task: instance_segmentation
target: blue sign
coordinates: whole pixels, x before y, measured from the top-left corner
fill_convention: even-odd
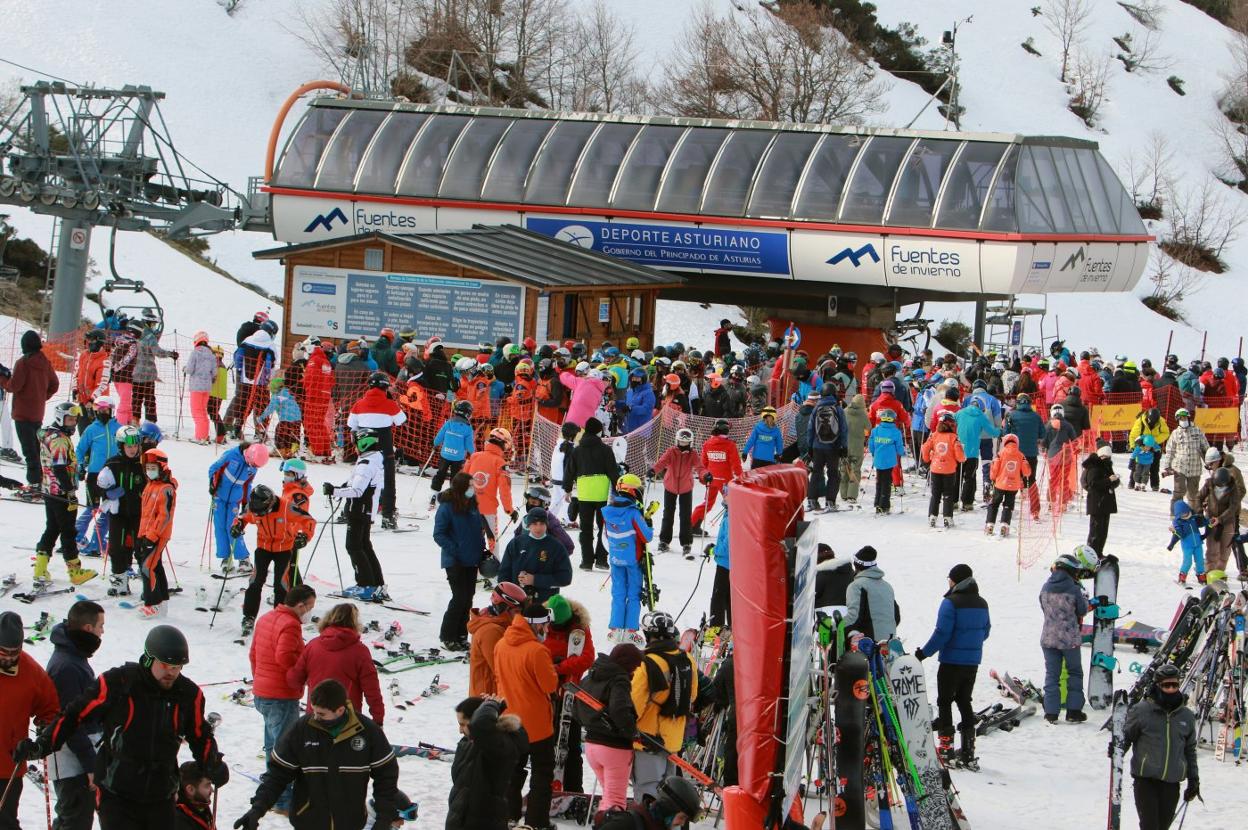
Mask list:
[[[448,345],[465,346],[494,341],[503,334],[514,339],[522,335],[523,287],[498,282],[429,276],[349,272],[347,276],[345,321],[344,330],[349,333],[375,333],[385,326],[438,333]]]
[[[836,265],[845,259],[849,259],[855,268],[859,267],[863,259],[868,257],[875,263],[880,263],[880,258],[872,243],[869,243],[857,249],[847,247],[830,258],[827,263],[831,265]]]
[[[566,219],[528,218],[525,225],[530,230],[618,258],[658,268],[675,269],[703,269],[765,274],[789,274],[788,238],[786,233],[728,230],[681,225],[658,225]]]
[[[305,228],[304,233],[311,233],[317,229],[323,227],[325,231],[333,231],[333,220],[338,220],[342,225],[347,225],[349,221],[341,208],[336,207],[327,214],[321,214],[315,217]]]
[[[334,284],[324,283],[304,282],[302,285],[302,293],[307,294],[320,294],[331,295],[335,294],[337,289]]]
[[[1011,327],[1010,344],[1012,346],[1018,346],[1021,344],[1022,330],[1022,320],[1014,320]]]

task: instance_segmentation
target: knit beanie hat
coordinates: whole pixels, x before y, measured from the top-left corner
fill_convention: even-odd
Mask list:
[[[16,612],[6,611],[0,614],[0,648],[13,649],[21,647],[25,636],[21,618]]]
[[[875,548],[871,546],[864,546],[854,556],[854,565],[862,569],[876,567],[877,552]]]
[[[568,601],[561,594],[555,594],[547,600],[545,604],[550,613],[552,622],[557,625],[562,625],[570,620],[573,612]]]
[[[42,350],[42,342],[37,332],[30,330],[26,330],[22,335],[20,339],[20,347],[23,354],[28,355]]]
[[[526,621],[533,625],[549,623],[551,619],[550,611],[547,607],[537,602],[533,602],[528,605],[522,610],[522,614]]]
[[[622,643],[615,646],[609,656],[609,660],[631,674],[642,662],[644,655],[638,647],[631,643]]]
[[[584,427],[585,433],[592,435],[600,435],[603,430],[603,425],[601,421],[595,417],[591,417],[586,420]]]
[[[973,572],[970,566],[962,563],[959,563],[950,570],[948,577],[953,583],[957,584],[973,576]]]

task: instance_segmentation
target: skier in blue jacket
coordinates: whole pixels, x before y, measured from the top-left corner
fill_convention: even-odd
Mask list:
[[[771,406],[766,406],[761,410],[760,417],[741,452],[743,461],[752,454],[751,469],[768,466],[776,462],[784,448],[783,433],[777,423],[777,410]]]
[[[1198,582],[1202,585],[1206,583],[1206,577],[1201,529],[1205,522],[1203,515],[1195,513],[1185,500],[1180,499],[1172,503],[1172,512],[1171,539],[1166,549],[1171,551],[1176,543],[1181,544],[1183,559],[1177,579],[1180,585],[1186,583],[1188,570],[1194,566]]]
[[[246,543],[242,537],[233,537],[230,531],[241,508],[248,500],[252,482],[259,468],[264,466],[270,457],[267,445],[242,442],[221,455],[209,468],[209,492],[212,497],[211,512],[217,549],[216,555],[223,573],[228,573],[236,567],[243,572],[250,572],[252,568]]]
[[[615,492],[609,504],[601,509],[605,536],[608,548],[612,589],[612,601],[608,639],[611,643],[632,642],[643,647],[645,638],[639,632],[641,598],[643,591],[643,579],[641,557],[643,545],[653,539],[653,529],[639,506],[643,485],[640,478],[630,472],[617,478]]]
[[[100,504],[104,496],[97,484],[98,475],[108,460],[119,452],[115,435],[121,424],[113,417],[113,405],[110,399],[101,396],[94,402],[95,418],[81,435],[76,448],[79,475],[85,477],[87,496],[87,508],[80,511],[76,523],[77,543],[82,554],[88,556],[100,555],[106,544],[100,544],[108,539],[109,514],[100,509]],[[96,523],[95,530],[88,539],[87,531],[94,516]]]
[[[615,401],[617,411],[624,413],[623,432],[630,433],[642,427],[654,417],[655,401],[654,387],[648,381],[645,370],[638,368],[629,373],[629,384],[622,401]]]
[[[460,471],[467,459],[475,450],[474,432],[470,420],[473,414],[473,407],[470,401],[460,400],[454,404],[451,418],[444,422],[435,436],[433,443],[434,449],[439,449],[439,463],[431,481],[430,510],[436,505],[438,493],[446,479]]]
[[[966,403],[955,415],[958,437],[967,458],[960,464],[961,508],[965,513],[974,509],[977,469],[980,462],[981,439],[985,436],[992,438],[998,436],[1000,432],[986,412],[983,399],[973,395],[968,398]]]
[[[892,409],[883,408],[879,410],[879,423],[870,433],[868,447],[876,473],[875,509],[877,514],[888,514],[891,509],[891,496],[893,468],[900,464],[905,452],[903,435],[895,423],[895,414]]]
[[[1033,473],[1026,480],[1025,487],[1027,491],[1030,512],[1033,519],[1038,518],[1040,511],[1039,490],[1035,483],[1038,469],[1037,463],[1039,438],[1043,435],[1045,427],[1044,421],[1039,414],[1033,409],[1031,396],[1023,392],[1017,396],[1014,409],[1004,419],[1003,434],[1014,434],[1018,439],[1018,448],[1026,459]]]

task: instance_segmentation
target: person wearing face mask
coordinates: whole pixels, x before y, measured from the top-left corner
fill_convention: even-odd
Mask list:
[[[565,587],[572,582],[572,565],[566,548],[554,537],[549,534],[547,511],[540,507],[530,509],[524,519],[522,531],[515,534],[505,550],[497,577],[500,581],[513,582],[520,585],[532,596],[542,603],[559,593],[561,587]]]
[[[0,828],[7,830],[19,828],[18,809],[26,767],[25,761],[36,756],[26,751],[30,742],[27,737],[32,718],[39,724],[47,724],[56,719],[59,708],[57,689],[53,681],[35,659],[23,650],[25,634],[21,617],[14,611],[0,612],[0,701],[4,702],[0,709],[0,777],[12,788],[0,809]]]
[[[55,649],[47,667],[48,674],[55,685],[60,701],[76,700],[94,681],[96,675],[88,660],[99,649],[104,631],[105,609],[94,602],[82,600],[71,606],[64,621],[53,627],[49,638]],[[49,758],[47,773],[55,785],[57,830],[91,830],[95,816],[94,777],[96,752],[95,746],[101,738],[99,722],[88,722],[64,747]]]
[[[110,568],[108,596],[124,596],[130,593],[127,574],[134,556],[134,547],[142,511],[142,496],[146,483],[141,454],[141,437],[137,428],[125,424],[118,429],[114,439],[119,450],[105,462],[97,477],[97,484],[103,495],[101,511],[109,516],[108,552]]]
[[[1232,548],[1240,505],[1239,495],[1229,469],[1218,467],[1200,488],[1197,502],[1203,510],[1208,526],[1205,536],[1206,553],[1205,560],[1207,571],[1225,570]]]
[[[100,830],[167,830],[175,824],[175,799],[179,786],[178,755],[183,743],[218,788],[229,782],[229,770],[221,755],[210,724],[205,719],[203,691],[181,672],[189,660],[189,644],[181,631],[170,625],[158,625],[148,633],[140,660],[110,669],[94,680],[81,695],[66,705],[57,719],[39,732],[38,738],[20,741],[13,756],[25,760],[40,758],[63,747],[81,730],[97,722],[106,738],[98,747],[93,770]]]
[[[628,373],[628,387],[622,400],[615,401],[616,411],[625,415],[621,432],[630,433],[648,423],[654,417],[655,401],[654,388],[648,381],[645,369],[637,368]]]
[[[103,369],[108,352],[103,349],[105,335],[102,330],[90,329],[84,336],[86,351],[79,351],[74,376],[74,399],[85,411],[102,393]],[[80,435],[85,431],[88,425],[80,422],[78,431]]]
[[[1162,466],[1162,477],[1174,475],[1174,484],[1171,497],[1172,502],[1182,499],[1193,505],[1199,504],[1198,495],[1204,464],[1204,456],[1209,447],[1208,441],[1202,431],[1192,422],[1189,410],[1181,408],[1174,413],[1178,423],[1167,441]]]
[[[273,589],[275,603],[281,603],[290,587],[301,582],[297,561],[298,554],[315,532],[315,521],[307,511],[306,496],[302,507],[297,504],[294,498],[283,493],[280,497],[264,484],[252,489],[247,511],[240,514],[230,532],[241,535],[248,524],[254,524],[257,530],[255,558],[255,569],[250,576],[243,603],[242,632],[244,637],[252,631],[260,605],[264,583],[271,566],[273,571]],[[295,498],[302,496],[302,491],[296,491]]]
[[[1130,771],[1132,776],[1134,799],[1141,830],[1165,830],[1171,826],[1180,796],[1179,783],[1186,779],[1187,784],[1182,794],[1185,803],[1200,797],[1199,774],[1197,759],[1197,732],[1195,714],[1186,706],[1187,698],[1180,690],[1180,670],[1168,662],[1157,670],[1154,684],[1144,699],[1130,707],[1126,717],[1124,751],[1132,749]]]
[[[551,620],[549,609],[533,600],[515,617],[495,650],[494,661],[499,696],[506,701],[505,715],[517,715],[529,738],[529,750],[517,758],[508,795],[508,818],[521,819],[522,791],[526,776],[526,765],[531,767],[531,781],[524,812],[525,823],[539,830],[547,830],[551,825],[549,814],[553,775],[555,742],[551,696],[559,687],[559,679],[551,653],[544,644]]]
[[[176,502],[177,481],[170,474],[167,455],[160,449],[149,449],[143,455],[144,472],[147,484],[143,492],[141,514],[135,546],[135,555],[139,562],[143,582],[141,615],[147,619],[164,616],[169,595],[167,580],[162,562],[164,550],[171,536]]]
[[[179,786],[176,807],[174,830],[216,830],[213,808],[214,788],[211,780],[205,773],[203,768],[198,762],[188,761],[179,766]]]
[[[239,830],[258,830],[261,820],[289,785],[293,785],[293,803],[299,805],[294,827],[364,830],[368,823],[368,786],[371,778],[376,827],[389,827],[398,821],[398,765],[392,747],[381,727],[353,709],[344,686],[336,680],[326,679],[311,690],[311,710],[287,729],[268,756],[267,768],[251,801],[251,808],[232,825]]]
[[[254,681],[253,690],[255,707],[264,720],[263,746],[266,757],[289,726],[299,718],[303,686],[287,683],[287,673],[298,661],[304,650],[302,627],[304,621],[310,620],[317,598],[316,591],[305,583],[289,589],[280,603],[257,621],[249,654],[250,665]],[[281,813],[289,812],[291,791],[288,787],[275,802],[276,810]]]
[[[79,460],[78,473],[80,478],[85,476],[87,500],[86,509],[80,511],[76,523],[76,540],[84,556],[100,556],[106,545],[109,523],[108,514],[99,508],[104,494],[98,484],[98,477],[105,464],[118,450],[116,435],[121,424],[113,417],[113,405],[110,399],[102,397],[94,402],[94,418],[81,434],[75,449]],[[95,524],[94,531],[88,535],[88,530],[94,518]]]

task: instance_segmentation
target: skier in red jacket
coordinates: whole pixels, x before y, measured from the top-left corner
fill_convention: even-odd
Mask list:
[[[743,473],[739,447],[727,437],[730,428],[728,420],[722,418],[715,421],[712,431],[712,436],[703,445],[701,455],[702,468],[706,471],[701,479],[707,487],[704,502],[694,509],[692,517],[694,532],[700,534],[703,520],[712,507],[723,488],[728,482],[737,478]]]
[[[596,658],[588,612],[580,603],[556,593],[544,603],[551,612],[551,621],[543,644],[550,652],[561,687],[568,682],[579,683]],[[562,708],[570,702],[567,695],[561,695],[556,698],[554,717],[556,743],[555,752],[555,780],[564,792],[583,792],[583,765],[581,747],[581,725],[569,717],[566,735],[562,735]],[[560,754],[563,754],[563,768],[559,769]]]

